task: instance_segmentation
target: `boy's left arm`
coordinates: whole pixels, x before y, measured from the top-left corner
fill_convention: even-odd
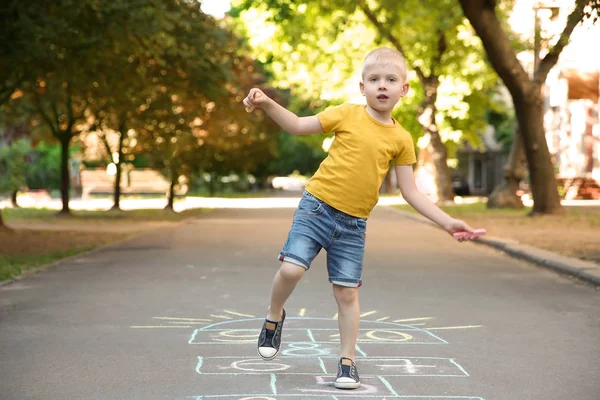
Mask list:
[[[404,198],[413,208],[426,217],[440,226],[451,234],[458,232],[467,232],[472,233],[473,229],[463,221],[458,219],[453,218],[443,211],[432,202],[423,194],[419,191],[416,185],[412,167],[411,165],[401,165],[395,167],[400,189]]]

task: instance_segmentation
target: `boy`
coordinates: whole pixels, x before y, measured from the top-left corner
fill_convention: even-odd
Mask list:
[[[264,360],[271,360],[278,354],[285,317],[284,304],[322,247],[327,250],[327,269],[338,307],[338,321],[341,345],[335,387],[346,389],[360,388],[360,379],[356,368],[354,352],[358,334],[360,316],[358,290],[362,283],[362,266],[365,244],[367,218],[378,200],[378,191],[393,159],[395,162],[399,186],[406,201],[415,209],[450,233],[462,232],[465,237],[461,241],[474,237],[473,231],[465,222],[451,218],[416,189],[412,167],[416,160],[411,136],[391,116],[395,104],[408,93],[409,86],[406,81],[407,71],[404,57],[398,51],[388,48],[377,48],[364,58],[360,91],[366,98],[366,105],[345,104],[327,109],[315,116],[298,117],[272,100],[258,89],[252,89],[243,102],[249,112],[259,106],[283,129],[295,135],[335,132],[335,138],[325,159],[309,182],[295,214],[288,238],[279,256],[282,263],[274,278],[268,312],[258,340],[258,353]]]

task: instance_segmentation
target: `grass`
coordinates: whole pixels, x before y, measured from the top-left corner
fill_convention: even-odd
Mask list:
[[[169,210],[155,209],[142,209],[119,211],[121,210],[72,210],[70,215],[63,216],[58,214],[58,211],[53,209],[23,208],[11,208],[2,210],[4,219],[8,224],[20,221],[29,221],[62,222],[69,221],[82,224],[99,221],[110,222],[157,221],[163,221],[176,222],[205,213],[206,209],[190,209],[179,212],[174,212]]]
[[[0,281],[22,275],[37,269],[42,266],[57,260],[74,255],[128,236],[122,232],[109,235],[104,232],[83,232],[63,230],[46,231],[42,230],[17,229],[10,232],[4,230],[0,231],[0,277]]]
[[[30,273],[49,263],[116,241],[153,226],[176,223],[184,219],[197,216],[207,212],[203,209],[191,209],[177,213],[166,210],[148,209],[125,211],[112,210],[106,211],[74,211],[68,216],[57,216],[57,210],[25,208],[2,209],[3,219],[13,230],[0,230],[0,281]]]
[[[532,217],[528,216],[530,209],[517,210],[505,209],[487,209],[486,203],[473,203],[475,204],[441,206],[442,209],[454,217],[462,219],[475,228],[485,228],[490,236],[495,236],[514,239],[520,242],[565,255],[591,261],[600,262],[600,207],[565,207],[566,214],[562,215],[545,215]],[[397,208],[410,212],[417,212],[407,205],[398,205]]]
[[[211,195],[208,191],[194,191],[187,194],[188,197],[201,197],[224,198],[250,198],[271,197],[275,197],[280,195],[284,195],[287,193],[279,190],[269,189],[264,190],[240,192],[227,191],[216,192]]]

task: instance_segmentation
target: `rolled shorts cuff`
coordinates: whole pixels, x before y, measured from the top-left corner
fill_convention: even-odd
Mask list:
[[[300,257],[295,256],[291,254],[284,253],[280,253],[278,257],[279,260],[283,262],[283,261],[291,263],[299,266],[307,270],[309,269],[308,263]]]
[[[362,281],[357,281],[345,279],[334,279],[330,278],[329,281],[333,284],[340,286],[349,287],[361,287],[362,285]]]

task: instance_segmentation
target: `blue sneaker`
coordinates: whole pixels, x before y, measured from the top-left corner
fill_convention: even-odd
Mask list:
[[[338,367],[338,373],[334,385],[336,388],[343,389],[355,389],[360,387],[360,381],[355,362],[349,358],[343,357],[339,360]]]
[[[281,321],[273,321],[266,319],[261,330],[258,341],[258,354],[265,360],[271,360],[275,358],[279,352],[281,343],[281,336],[283,324],[286,316],[285,309],[283,309]]]

